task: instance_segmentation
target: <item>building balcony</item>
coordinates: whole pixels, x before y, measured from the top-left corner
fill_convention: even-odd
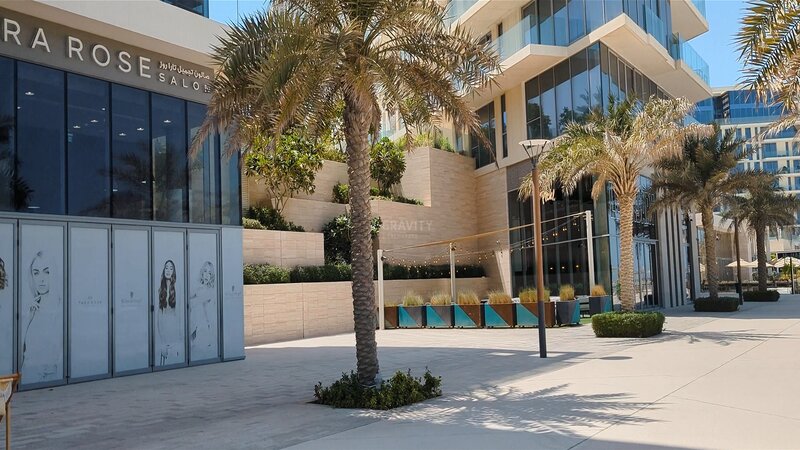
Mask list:
[[[447,5],[447,22],[449,26],[457,21],[468,28],[475,30],[490,30],[506,16],[512,12],[519,10],[527,4],[530,0],[505,0],[501,1],[483,0],[452,0]]]
[[[693,38],[708,31],[709,27],[706,17],[706,9],[705,0],[672,0],[671,3],[673,31],[687,39]]]

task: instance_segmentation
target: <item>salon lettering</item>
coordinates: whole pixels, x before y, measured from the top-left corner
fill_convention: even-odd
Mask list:
[[[101,68],[110,68],[119,72],[136,76],[146,79],[152,79],[165,84],[199,92],[210,93],[209,83],[211,76],[204,71],[191,68],[167,61],[154,61],[149,57],[135,54],[131,51],[112,49],[105,45],[70,35],[65,35],[63,39],[63,56],[70,60],[88,64],[93,64]],[[18,21],[7,18],[2,18],[2,39],[4,43],[52,54],[55,49],[56,42],[51,40],[44,28],[38,27],[26,29]]]

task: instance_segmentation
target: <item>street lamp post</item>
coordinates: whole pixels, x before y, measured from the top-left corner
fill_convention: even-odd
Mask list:
[[[545,310],[544,304],[545,298],[545,293],[543,267],[543,257],[541,223],[541,200],[539,174],[538,163],[548,144],[552,145],[552,141],[539,139],[540,140],[528,140],[520,142],[531,162],[532,166],[531,178],[532,186],[532,195],[531,199],[532,205],[536,267],[536,280],[539,345],[540,358],[547,358]]]

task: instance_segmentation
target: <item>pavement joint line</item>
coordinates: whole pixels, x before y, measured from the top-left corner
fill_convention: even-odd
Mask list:
[[[800,418],[781,415],[745,408],[728,405],[712,402],[704,401],[677,395],[673,395],[670,397],[688,401],[710,405],[720,407],[753,413],[762,415],[767,416],[779,418],[800,422]]]
[[[334,438],[338,435],[347,432],[359,429],[365,427],[369,426],[377,422],[383,421],[383,418],[378,418],[368,423],[359,425],[354,427],[343,430],[339,430],[335,432],[325,436],[321,436],[313,439],[296,443],[284,448],[285,449],[290,449],[297,446],[307,444],[313,442],[319,441],[323,439]],[[368,411],[366,410],[358,410],[361,411]]]
[[[683,385],[676,388],[670,392],[638,409],[623,417],[625,418],[631,417],[642,411],[649,408],[699,380],[722,368],[741,357],[764,344],[778,335],[795,326],[796,322],[784,328],[771,337],[766,338],[760,342],[705,373],[694,378]],[[583,439],[569,448],[570,450],[592,439],[598,435],[619,424],[624,418],[622,418],[610,424],[602,429]],[[711,323],[723,318],[720,317],[705,323]],[[685,330],[690,330],[697,327],[690,327]]]

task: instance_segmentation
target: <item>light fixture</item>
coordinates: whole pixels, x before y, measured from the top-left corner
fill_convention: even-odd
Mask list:
[[[144,131],[144,128],[140,127],[135,130],[137,131]]]
[[[73,129],[79,129],[81,128],[80,125],[75,125],[74,124]]]
[[[35,94],[34,92],[30,91],[26,91],[25,94],[27,96],[34,96]]]
[[[171,122],[171,120],[169,119],[165,119],[163,122],[163,123],[168,124],[172,123]]]
[[[40,209],[40,207],[38,206],[28,206],[27,209]]]
[[[123,137],[127,136],[126,133],[122,132],[118,134],[118,136]]]
[[[106,109],[107,108],[103,107],[102,106],[101,111],[106,111]]]
[[[90,123],[98,123],[98,120],[94,119],[90,120]]]

